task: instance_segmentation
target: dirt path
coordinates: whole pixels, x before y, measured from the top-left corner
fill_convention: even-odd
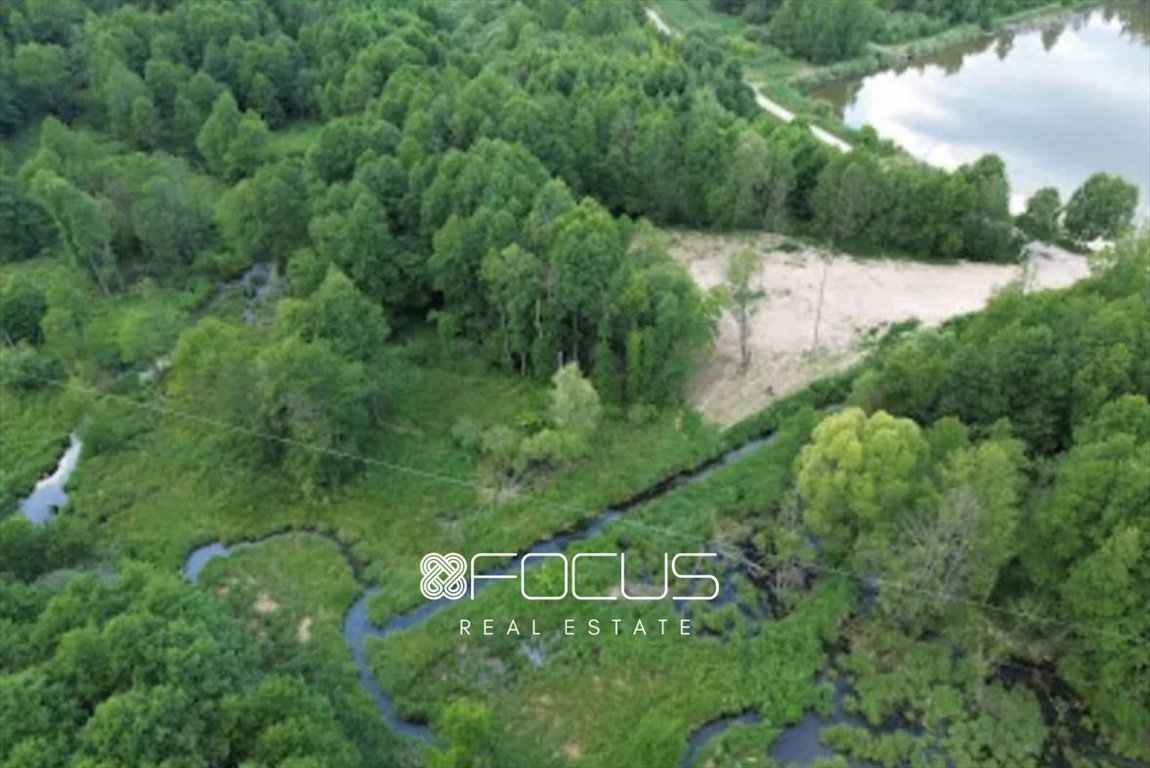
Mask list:
[[[747,82],[754,94],[756,103],[760,108],[787,123],[794,121],[796,117],[794,113],[763,95],[758,84]],[[809,126],[813,135],[822,142],[841,151],[846,152],[851,150],[850,144],[816,125]],[[678,35],[665,22],[657,10],[649,6],[644,9],[647,18],[657,29],[661,35],[670,38]]]
[[[1017,266],[969,263],[947,265],[855,259],[811,249],[786,254],[776,250],[783,237],[771,234],[728,236],[693,233],[669,233],[670,254],[687,267],[699,285],[708,289],[721,283],[730,254],[750,246],[762,259],[756,284],[766,293],[750,324],[751,366],[740,374],[737,325],[729,314],[722,316],[717,339],[687,390],[690,401],[710,420],[727,426],[757,411],[775,399],[796,390],[811,381],[849,367],[865,353],[864,342],[883,333],[893,323],[913,319],[932,327],[952,317],[978,310],[1001,287],[1024,276],[1024,270]],[[1029,285],[1034,288],[1063,287],[1083,278],[1088,272],[1085,259],[1053,247],[1031,245]],[[818,344],[814,338],[818,316]]]
[[[788,123],[793,121],[796,116],[784,107],[762,95],[759,84],[748,83],[746,84],[752,89],[758,106],[771,114]],[[822,142],[841,151],[846,152],[851,150],[851,145],[845,141],[831,134],[819,126],[811,124],[809,127],[813,135]]]
[[[645,13],[649,21],[651,21],[662,35],[669,38],[675,35],[673,31],[665,22],[657,11],[650,7],[645,7]]]

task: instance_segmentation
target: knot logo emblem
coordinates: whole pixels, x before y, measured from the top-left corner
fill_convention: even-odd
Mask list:
[[[463,596],[467,590],[467,581],[465,577],[467,569],[466,561],[462,555],[455,553],[440,554],[435,552],[426,554],[422,559],[420,565],[422,576],[420,591],[429,600],[444,597],[451,599],[457,599]]]

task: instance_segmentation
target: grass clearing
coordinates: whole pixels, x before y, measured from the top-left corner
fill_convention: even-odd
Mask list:
[[[271,156],[278,160],[279,159],[304,155],[316,139],[322,126],[311,121],[298,121],[270,134],[268,145]]]
[[[366,578],[385,587],[373,603],[376,618],[418,603],[418,560],[425,551],[479,551],[520,547],[599,512],[602,508],[717,450],[718,432],[672,410],[643,425],[613,420],[602,425],[596,455],[578,465],[560,470],[538,487],[525,489],[519,497],[493,506],[482,502],[473,457],[453,443],[449,430],[463,414],[487,422],[513,423],[524,415],[541,414],[547,391],[536,383],[508,376],[476,375],[407,367],[393,385],[388,423],[380,430],[369,463],[361,477],[335,497],[307,499],[282,479],[264,472],[223,445],[236,437],[218,428],[173,416],[156,416],[119,400],[104,400],[105,419],[139,424],[140,430],[109,450],[92,450],[81,463],[74,485],[74,500],[79,510],[100,520],[134,555],[175,568],[192,547],[216,539],[235,541],[289,528],[317,528],[337,534],[367,565]]]

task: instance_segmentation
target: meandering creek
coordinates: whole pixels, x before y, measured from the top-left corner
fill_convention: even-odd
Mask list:
[[[186,556],[180,571],[189,582],[196,583],[209,562],[285,537],[312,537],[333,543],[348,562],[355,579],[362,589],[343,615],[342,633],[361,685],[390,729],[395,733],[423,743],[432,742],[432,735],[426,724],[405,720],[393,707],[390,698],[373,675],[365,650],[368,637],[382,638],[423,624],[455,601],[444,598],[424,602],[408,612],[394,615],[381,627],[369,620],[368,600],[380,590],[365,580],[363,564],[346,543],[331,533],[310,529],[289,529],[231,543],[215,540],[196,547]],[[519,568],[527,555],[560,552],[572,544],[601,532],[606,526],[639,505],[650,502],[682,486],[702,481],[722,467],[756,452],[773,439],[773,432],[751,439],[687,470],[671,475],[576,527],[539,541],[508,562],[488,571],[485,575],[502,575]],[[831,713],[825,717],[807,710],[797,722],[782,729],[765,754],[783,764],[806,764],[835,754],[819,740],[821,729],[833,724],[865,725],[858,716],[845,712],[842,703],[850,688],[841,677],[834,682]],[[82,443],[74,432],[52,475],[41,480],[19,506],[21,513],[36,525],[48,522],[68,498],[63,489],[79,458]],[[703,723],[688,734],[688,746],[679,764],[687,766],[707,743],[735,725],[759,723],[760,714],[750,709]],[[742,607],[741,614],[749,624],[771,620],[771,607],[765,599],[754,612]],[[736,585],[727,573],[716,606],[733,601]],[[524,648],[534,664],[545,663],[539,649]],[[852,768],[866,768],[870,764],[851,759],[846,764]],[[477,592],[491,582],[481,581],[475,585]]]
[[[424,602],[406,613],[393,615],[382,627],[373,623],[368,616],[367,603],[379,588],[366,582],[361,563],[344,541],[332,534],[318,530],[294,529],[274,532],[261,537],[229,543],[217,540],[195,547],[184,560],[180,573],[191,583],[197,582],[208,563],[283,537],[313,537],[333,543],[345,558],[362,590],[343,615],[342,632],[361,685],[388,726],[396,733],[426,744],[433,739],[426,724],[404,720],[394,709],[389,697],[372,674],[365,650],[368,637],[381,638],[422,624],[455,601],[444,598]],[[599,533],[613,521],[638,506],[654,500],[682,486],[703,481],[720,468],[756,452],[772,440],[773,432],[751,439],[692,468],[671,475],[575,527],[539,541],[508,562],[488,571],[486,575],[503,575],[520,568],[527,554],[560,553],[572,544]],[[819,731],[827,723],[852,721],[841,713],[841,700],[845,687],[842,683],[835,689],[834,710],[829,720],[808,712],[794,725],[784,728],[769,753],[778,760],[806,763],[832,753],[818,741]],[[19,503],[20,512],[34,524],[45,524],[66,502],[65,484],[77,465],[82,443],[73,432],[53,474],[39,481],[32,492]],[[758,722],[758,713],[748,712],[736,716],[718,718],[695,729],[688,735],[688,749],[683,759],[684,766],[704,744],[736,723]],[[728,574],[715,605],[726,604],[733,599],[735,588]],[[743,608],[742,615],[749,622],[769,620],[770,608],[765,602],[757,616]],[[491,582],[482,581],[475,585],[477,592]]]
[[[373,676],[366,653],[368,637],[380,638],[419,626],[454,602],[446,598],[426,601],[408,612],[394,615],[382,626],[374,624],[368,616],[367,603],[379,588],[363,581],[359,564],[353,561],[353,569],[363,589],[344,614],[342,632],[361,684],[384,720],[394,732],[425,743],[433,738],[426,724],[404,720],[395,710],[387,693]],[[503,575],[519,568],[526,555],[564,551],[570,545],[599,533],[609,524],[637,506],[649,502],[685,485],[702,481],[718,469],[752,454],[770,442],[774,435],[768,434],[747,441],[691,469],[672,475],[599,514],[577,527],[537,542],[508,562],[488,571],[486,575]],[[819,742],[819,731],[826,725],[842,722],[855,723],[851,716],[843,714],[841,701],[847,687],[841,681],[835,689],[833,713],[828,719],[808,712],[794,725],[784,728],[770,750],[770,755],[780,760],[804,764],[833,753]],[[231,544],[215,541],[196,547],[187,557],[181,570],[186,579],[194,583],[209,562],[277,538],[294,535],[320,536],[333,542],[350,558],[351,554],[343,542],[329,534],[312,531],[287,531]],[[704,743],[735,723],[757,721],[757,714],[749,712],[733,718],[720,718],[697,728],[688,737],[688,750],[683,759],[684,766]],[[723,585],[720,602],[729,602],[733,595],[734,585],[728,580]],[[491,582],[481,581],[475,586],[478,592]],[[766,620],[761,617],[749,617],[744,611],[744,618]]]
[[[843,709],[843,701],[850,689],[844,678],[837,678],[833,686],[831,714],[825,718],[811,711],[805,712],[797,723],[783,729],[765,754],[783,765],[808,765],[817,760],[830,758],[838,753],[819,742],[819,734],[822,728],[838,724],[866,726],[862,718]],[[753,725],[762,721],[758,711],[748,710],[737,714],[725,716],[710,721],[695,729],[689,736],[687,750],[680,763],[681,768],[688,768],[696,754],[710,741],[735,725]],[[869,768],[872,764],[852,758],[847,760],[848,768]]]
[[[378,591],[378,587],[363,582],[358,563],[352,564],[363,590],[347,609],[343,619],[342,633],[362,686],[390,728],[397,733],[424,742],[431,741],[430,731],[424,724],[405,720],[396,713],[389,697],[372,674],[366,654],[366,644],[369,637],[383,638],[393,633],[419,626],[455,601],[444,598],[426,601],[408,612],[394,615],[382,626],[374,624],[367,615],[368,600]],[[572,544],[602,531],[607,525],[635,507],[655,499],[679,487],[704,480],[720,467],[739,460],[758,450],[770,441],[771,434],[749,440],[692,469],[672,475],[617,505],[611,507],[577,527],[537,542],[509,562],[489,571],[486,575],[501,575],[519,568],[525,555],[562,551]],[[186,579],[194,583],[208,563],[275,538],[293,535],[321,536],[335,543],[347,556],[351,555],[344,544],[332,535],[313,531],[293,532],[289,531],[231,544],[215,541],[196,547],[187,557],[181,570]],[[787,760],[808,761],[828,752],[818,741],[819,720],[810,715],[781,733],[775,747]],[[704,725],[691,734],[688,758],[711,736],[724,730],[712,723]],[[476,586],[477,591],[490,582],[481,581]],[[734,589],[728,582],[723,591]]]

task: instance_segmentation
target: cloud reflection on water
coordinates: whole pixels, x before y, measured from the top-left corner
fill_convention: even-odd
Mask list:
[[[979,43],[941,55],[937,62],[874,74],[846,92],[845,120],[851,126],[871,125],[880,133],[929,163],[951,169],[991,151],[1002,155],[1010,175],[1015,207],[1040,186],[1055,185],[1066,198],[1088,175],[1099,170],[1122,175],[1142,188],[1141,210],[1146,212],[1150,187],[1150,50],[1144,37],[1125,33],[1126,24],[1099,11],[1081,16],[1060,30],[1033,31]]]

